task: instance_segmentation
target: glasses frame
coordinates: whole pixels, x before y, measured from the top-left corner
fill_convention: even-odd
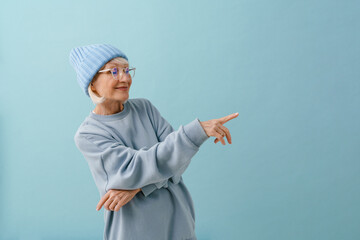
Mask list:
[[[110,69],[105,69],[97,72],[100,73],[110,71],[112,75],[114,80],[120,80],[122,78],[123,74],[124,73],[130,75],[132,78],[135,76],[135,72],[136,68],[132,67],[131,68],[127,67],[123,68],[117,67],[114,67]],[[116,68],[117,68],[117,69],[120,73],[119,79],[116,79],[116,78],[113,73],[113,70]],[[131,74],[129,74],[130,71],[134,71],[132,77]],[[124,70],[124,69],[126,69],[125,73]]]

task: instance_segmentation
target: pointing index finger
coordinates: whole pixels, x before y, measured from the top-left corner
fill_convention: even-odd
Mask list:
[[[237,113],[234,113],[224,117],[220,118],[220,120],[222,123],[223,124],[232,119],[238,116],[239,115],[238,111]]]

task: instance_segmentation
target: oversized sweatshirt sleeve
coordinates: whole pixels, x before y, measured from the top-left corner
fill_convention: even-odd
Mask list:
[[[174,131],[173,127],[168,122],[160,113],[158,109],[147,99],[145,99],[147,103],[150,110],[150,114],[149,114],[159,141],[161,142],[165,140],[165,139],[170,133]],[[194,126],[197,131],[191,131],[187,132],[190,138],[195,140],[194,141],[195,145],[200,146],[201,144],[200,140],[205,137],[209,138],[200,124],[200,120],[196,117],[197,121],[198,122],[194,121],[190,124],[196,125],[200,125],[200,128],[197,128]],[[189,163],[181,167],[183,168],[179,170],[177,174],[176,174],[170,178],[171,181],[176,184],[180,182],[181,178],[181,176],[188,166]]]
[[[158,183],[168,179],[172,176],[178,174],[183,170],[184,166],[188,165],[192,158],[199,150],[200,145],[207,140],[208,136],[202,132],[203,130],[197,119],[196,119],[184,126],[182,124],[177,131],[174,131],[167,135],[164,141],[157,143],[150,148],[146,147],[136,150],[126,146],[112,138],[104,132],[96,132],[86,131],[82,133],[78,131],[74,138],[77,146],[84,156],[87,161],[96,183],[100,191],[104,194],[111,189],[123,189],[128,190],[142,188],[150,184]]]
[[[174,131],[173,127],[168,123],[168,121],[163,118],[158,110],[148,99],[144,98],[141,99],[145,101],[146,107],[146,108],[149,112],[148,114],[153,125],[153,127],[159,142],[162,142],[168,134]],[[168,185],[168,180],[170,180],[174,183],[178,183],[180,181],[180,177],[178,176],[174,176],[170,178],[157,183],[147,185],[142,188],[141,189],[145,197],[149,195],[154,191],[163,187],[167,187]]]

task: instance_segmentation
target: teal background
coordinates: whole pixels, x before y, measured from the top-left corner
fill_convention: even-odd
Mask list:
[[[308,1],[265,0],[247,1],[20,1],[3,1],[0,5],[0,193],[0,239],[52,240],[75,239],[103,239],[103,213],[95,210],[99,195],[85,160],[74,144],[73,137],[78,127],[94,106],[78,85],[74,69],[69,65],[69,51],[74,47],[97,43],[111,43],[126,53],[130,62],[137,70],[130,92],[130,98],[142,97],[149,98],[176,130],[197,117],[202,121],[219,118],[239,111],[239,116],[224,125],[231,131],[233,145],[214,144],[214,137],[205,142],[182,177],[193,197],[196,213],[196,232],[199,240],[238,239],[256,240],[261,239],[287,240],[292,239],[360,239],[360,126],[360,32],[360,1]]]

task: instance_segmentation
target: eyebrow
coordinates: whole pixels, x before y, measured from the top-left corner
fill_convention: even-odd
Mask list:
[[[109,62],[108,67],[114,66],[118,67],[116,66],[126,66],[126,67],[130,65],[126,64],[120,65],[114,63],[110,63]]]

